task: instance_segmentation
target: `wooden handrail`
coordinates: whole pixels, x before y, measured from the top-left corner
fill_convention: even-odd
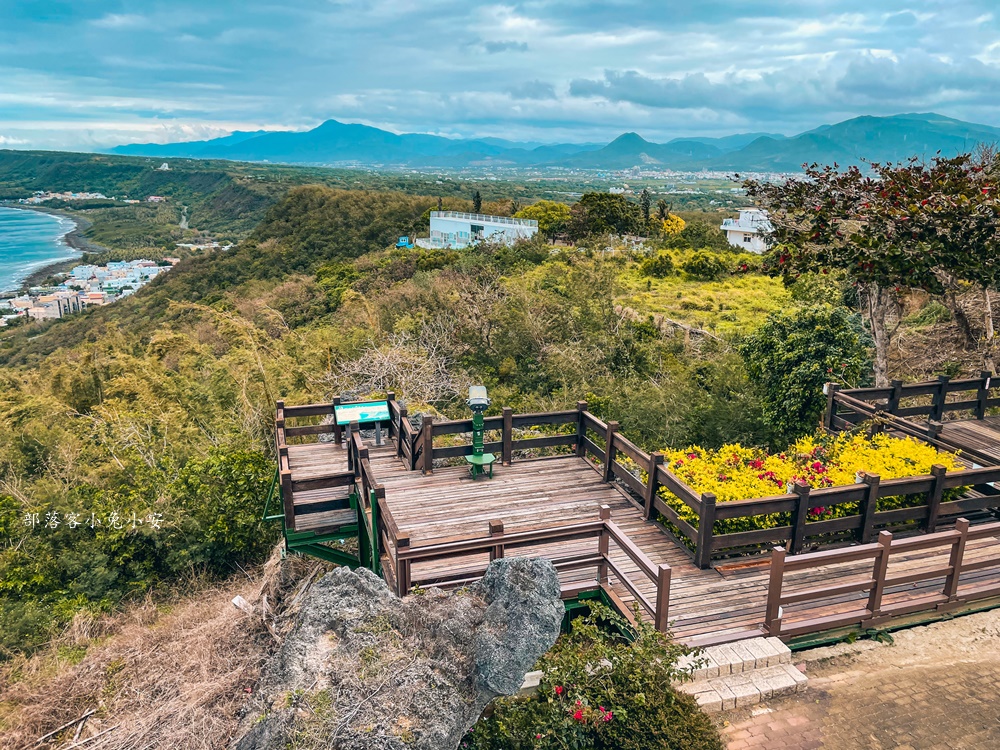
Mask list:
[[[565,566],[588,567],[595,564],[598,569],[598,582],[603,583],[601,569],[610,569],[649,614],[659,630],[665,631],[668,625],[669,593],[671,574],[669,565],[655,565],[616,523],[610,521],[610,508],[602,506],[600,520],[567,524],[540,529],[506,533],[500,520],[490,522],[488,536],[467,537],[408,547],[396,552],[395,568],[406,571],[407,580],[412,580],[411,567],[413,563],[480,554],[489,556],[491,560],[504,556],[508,550],[586,539],[598,540],[598,555],[575,554],[570,558],[555,558]],[[610,557],[607,543],[613,541],[653,584],[657,593],[654,601],[649,600]],[[467,582],[475,577],[469,569],[458,573],[454,580],[446,575],[433,575],[433,583],[446,585],[450,583]]]
[[[960,593],[961,575],[966,572],[1000,566],[1000,555],[970,564],[962,563],[968,540],[992,537],[1000,534],[1000,523],[987,524],[970,531],[969,521],[961,517],[953,530],[904,539],[894,539],[890,531],[881,532],[877,543],[840,550],[830,550],[789,557],[781,546],[773,549],[764,627],[771,636],[789,636],[848,626],[858,626],[885,621],[898,614],[911,614],[926,609],[938,609],[962,601],[970,601],[1000,594],[996,587]],[[869,590],[869,595],[864,605],[847,611],[802,618],[789,622],[783,611],[784,605],[813,603]],[[903,575],[888,576],[888,568],[892,555],[936,548],[950,550],[948,564]],[[922,583],[944,577],[944,583],[939,594],[923,595],[915,606],[912,601],[883,605],[885,589]],[[824,569],[826,584],[786,593],[784,575],[790,571]],[[832,565],[872,560],[871,576],[860,581],[838,582]],[[851,569],[843,575],[856,578],[860,573]]]

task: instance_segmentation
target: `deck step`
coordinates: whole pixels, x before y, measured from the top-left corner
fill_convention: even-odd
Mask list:
[[[296,515],[296,532],[309,531],[317,533],[331,533],[337,529],[357,523],[357,511],[350,508]]]
[[[681,660],[681,666],[698,665],[693,674],[694,680],[677,686],[679,690],[693,696],[704,711],[713,712],[754,705],[770,698],[803,690],[808,678],[791,663],[791,651],[779,639],[761,637],[710,647],[699,653]]]

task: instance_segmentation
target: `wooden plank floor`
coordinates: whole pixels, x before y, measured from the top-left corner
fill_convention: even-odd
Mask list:
[[[988,416],[982,420],[960,420],[943,423],[942,436],[950,441],[959,445],[966,446],[993,458],[1000,464],[1000,416]]]
[[[601,504],[611,507],[611,518],[655,564],[668,564],[672,567],[671,618],[676,636],[686,638],[713,632],[738,633],[755,627],[762,623],[767,582],[766,570],[753,576],[724,576],[715,570],[700,570],[692,564],[690,556],[656,525],[645,521],[640,509],[613,485],[606,484],[588,461],[572,456],[516,462],[510,467],[495,466],[494,479],[472,480],[465,466],[436,469],[431,477],[407,471],[390,451],[370,448],[373,471],[385,488],[387,504],[401,532],[410,534],[412,547],[451,537],[487,537],[490,520],[502,520],[506,533],[598,519]],[[655,586],[613,542],[610,558],[650,601],[655,601]],[[485,555],[469,556],[456,560],[413,564],[413,577],[428,576],[446,569],[474,568],[487,562]],[[596,539],[520,549],[518,555],[587,553],[596,551]],[[593,571],[578,571],[562,574],[564,585],[593,578]],[[612,579],[613,589],[628,604],[634,599],[624,586]]]
[[[371,465],[376,478],[385,488],[386,503],[400,531],[410,536],[412,548],[454,537],[469,538],[488,536],[489,521],[502,520],[506,533],[597,520],[601,504],[611,507],[611,518],[655,564],[670,564],[672,571],[670,611],[673,632],[678,638],[692,642],[738,636],[763,626],[769,571],[766,559],[723,565],[709,571],[695,568],[688,553],[655,524],[644,521],[641,509],[614,485],[606,484],[588,461],[572,456],[516,462],[507,468],[496,464],[494,479],[472,479],[465,465],[438,469],[429,477],[407,470],[391,448],[369,445]],[[870,575],[871,563],[865,562],[823,568],[787,576],[787,593],[841,577],[848,581]],[[486,555],[469,556],[460,559],[414,563],[414,579],[480,567],[488,562]],[[934,551],[892,556],[890,575],[940,568],[944,564]],[[610,558],[650,601],[655,600],[655,586],[612,541]],[[596,552],[596,539],[521,549],[515,555],[557,555]],[[302,466],[320,473],[321,457],[346,465],[346,451],[328,444],[302,457]],[[969,544],[967,562],[1000,556],[1000,539],[988,539]],[[939,581],[911,586],[886,591],[886,603],[932,591]],[[822,602],[831,612],[855,610],[868,596],[860,593]],[[968,585],[995,580],[1000,586],[1000,572],[987,570],[969,575]],[[593,570],[562,573],[564,585],[593,579]],[[786,622],[808,617],[808,610],[791,607],[786,610]],[[627,604],[634,600],[626,588],[612,577],[612,587]]]

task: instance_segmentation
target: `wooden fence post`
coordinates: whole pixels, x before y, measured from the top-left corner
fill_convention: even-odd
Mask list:
[[[506,466],[510,466],[512,462],[512,422],[513,412],[510,407],[504,407],[502,411],[503,420],[502,433],[502,465]]]
[[[781,629],[781,613],[780,602],[782,594],[783,579],[786,551],[782,546],[773,548],[770,561],[769,583],[765,615],[765,630],[769,636],[779,637]]]
[[[947,596],[949,602],[956,601],[958,597],[958,588],[960,581],[961,567],[963,563],[964,555],[970,523],[967,519],[961,518],[956,521],[955,529],[959,532],[960,536],[952,546],[949,563],[951,570],[946,579],[943,593]]]
[[[827,382],[824,387],[827,397],[827,407],[824,422],[825,428],[831,432],[834,428],[834,419],[836,411],[835,393],[840,389],[837,383]]]
[[[598,581],[600,585],[606,585],[608,582],[608,565],[610,534],[606,522],[611,518],[611,511],[609,506],[605,505],[600,506],[599,518],[605,522],[602,527],[599,538],[599,554],[602,560],[598,565]]]
[[[933,533],[937,525],[938,521],[940,506],[943,495],[943,485],[947,470],[945,466],[938,464],[931,466],[931,474],[934,478],[932,486],[928,496],[928,514],[925,523],[925,533]]]
[[[886,411],[890,414],[894,415],[898,409],[902,394],[903,380],[892,380],[890,384],[893,390],[893,391],[888,400]]]
[[[397,457],[403,457],[403,443],[405,432],[404,424],[408,419],[408,412],[407,408],[401,406],[399,410],[399,421],[397,433]]]
[[[381,551],[380,524],[382,523],[379,505],[379,499],[385,496],[384,488],[380,485],[378,485],[371,490],[371,523],[373,539],[372,540],[372,570],[378,575],[382,576],[381,565]]]
[[[283,470],[279,472],[280,476],[280,488],[283,505],[283,511],[285,518],[285,522],[291,531],[295,531],[296,526],[292,488],[292,478],[290,470]]]
[[[931,441],[937,441],[943,430],[943,424],[937,421],[929,420],[927,423],[927,438]]]
[[[577,416],[576,435],[577,440],[576,445],[576,456],[580,458],[585,457],[586,446],[585,443],[586,431],[585,416],[588,405],[586,401],[578,401],[576,406],[578,414]]]
[[[396,584],[396,592],[397,596],[402,597],[409,591],[410,585],[410,572],[409,561],[399,559],[399,550],[410,548],[410,537],[406,534],[402,534],[395,539],[395,568],[397,577]]]
[[[489,523],[489,537],[502,537],[504,533],[504,525],[502,520],[491,520]],[[502,540],[490,549],[490,562],[504,557],[504,546]]]
[[[350,436],[350,444],[348,448],[353,459],[350,463],[349,468],[353,468],[354,474],[356,478],[361,477],[361,472],[360,461],[361,457],[360,453],[356,448],[356,442],[354,438],[356,434],[360,440],[360,427],[359,422],[355,421],[350,423],[348,433]]]
[[[792,535],[789,548],[789,553],[795,555],[800,553],[804,545],[806,534],[806,524],[809,512],[810,488],[804,481],[800,480],[793,484],[792,491],[797,497],[797,502],[792,521]]]
[[[664,458],[662,453],[657,452],[650,455],[650,460],[647,471],[648,475],[645,491],[645,516],[646,520],[652,520],[656,514],[654,503],[659,487],[658,472],[658,467],[663,464]]]
[[[873,576],[873,582],[867,607],[872,618],[877,617],[880,613],[881,602],[884,589],[891,548],[892,536],[890,532],[884,530],[879,533],[878,542],[880,549],[874,563]]]
[[[667,632],[669,625],[668,619],[671,581],[671,569],[669,565],[665,564],[660,564],[657,570],[657,591],[655,617],[655,626],[658,631],[663,632]]]
[[[337,423],[336,407],[341,404],[341,398],[338,396],[333,398],[333,402],[334,412],[333,416],[334,422],[334,428],[335,444],[339,446],[343,444],[342,426]]]
[[[615,458],[614,435],[618,431],[620,426],[618,422],[607,422],[607,430],[605,450],[605,462],[603,474],[603,480],[608,483],[614,478],[613,465]]]
[[[859,505],[859,513],[861,521],[856,538],[859,543],[866,544],[871,543],[874,532],[874,523],[880,486],[880,476],[876,474],[862,473],[861,482],[866,485],[865,496]]]
[[[696,566],[702,569],[708,569],[711,565],[713,535],[716,512],[716,496],[712,493],[703,493],[700,499],[699,520],[697,537],[696,558],[695,562]]]
[[[951,379],[947,376],[938,376],[938,385],[933,397],[932,409],[929,418],[932,421],[940,421],[943,417],[946,400],[946,386]]]
[[[981,371],[981,382],[978,389],[977,398],[977,405],[975,411],[976,420],[982,420],[986,417],[987,405],[991,384],[992,372],[988,371]]]
[[[423,456],[422,463],[422,472],[425,476],[433,473],[433,436],[432,432],[433,426],[433,416],[424,414],[422,423],[421,434]]]

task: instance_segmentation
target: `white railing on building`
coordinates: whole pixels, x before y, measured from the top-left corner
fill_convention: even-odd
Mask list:
[[[430,215],[433,218],[452,218],[473,221],[481,221],[485,223],[500,224],[506,224],[518,226],[533,227],[537,227],[539,223],[535,220],[477,214],[452,211],[432,211]]]

